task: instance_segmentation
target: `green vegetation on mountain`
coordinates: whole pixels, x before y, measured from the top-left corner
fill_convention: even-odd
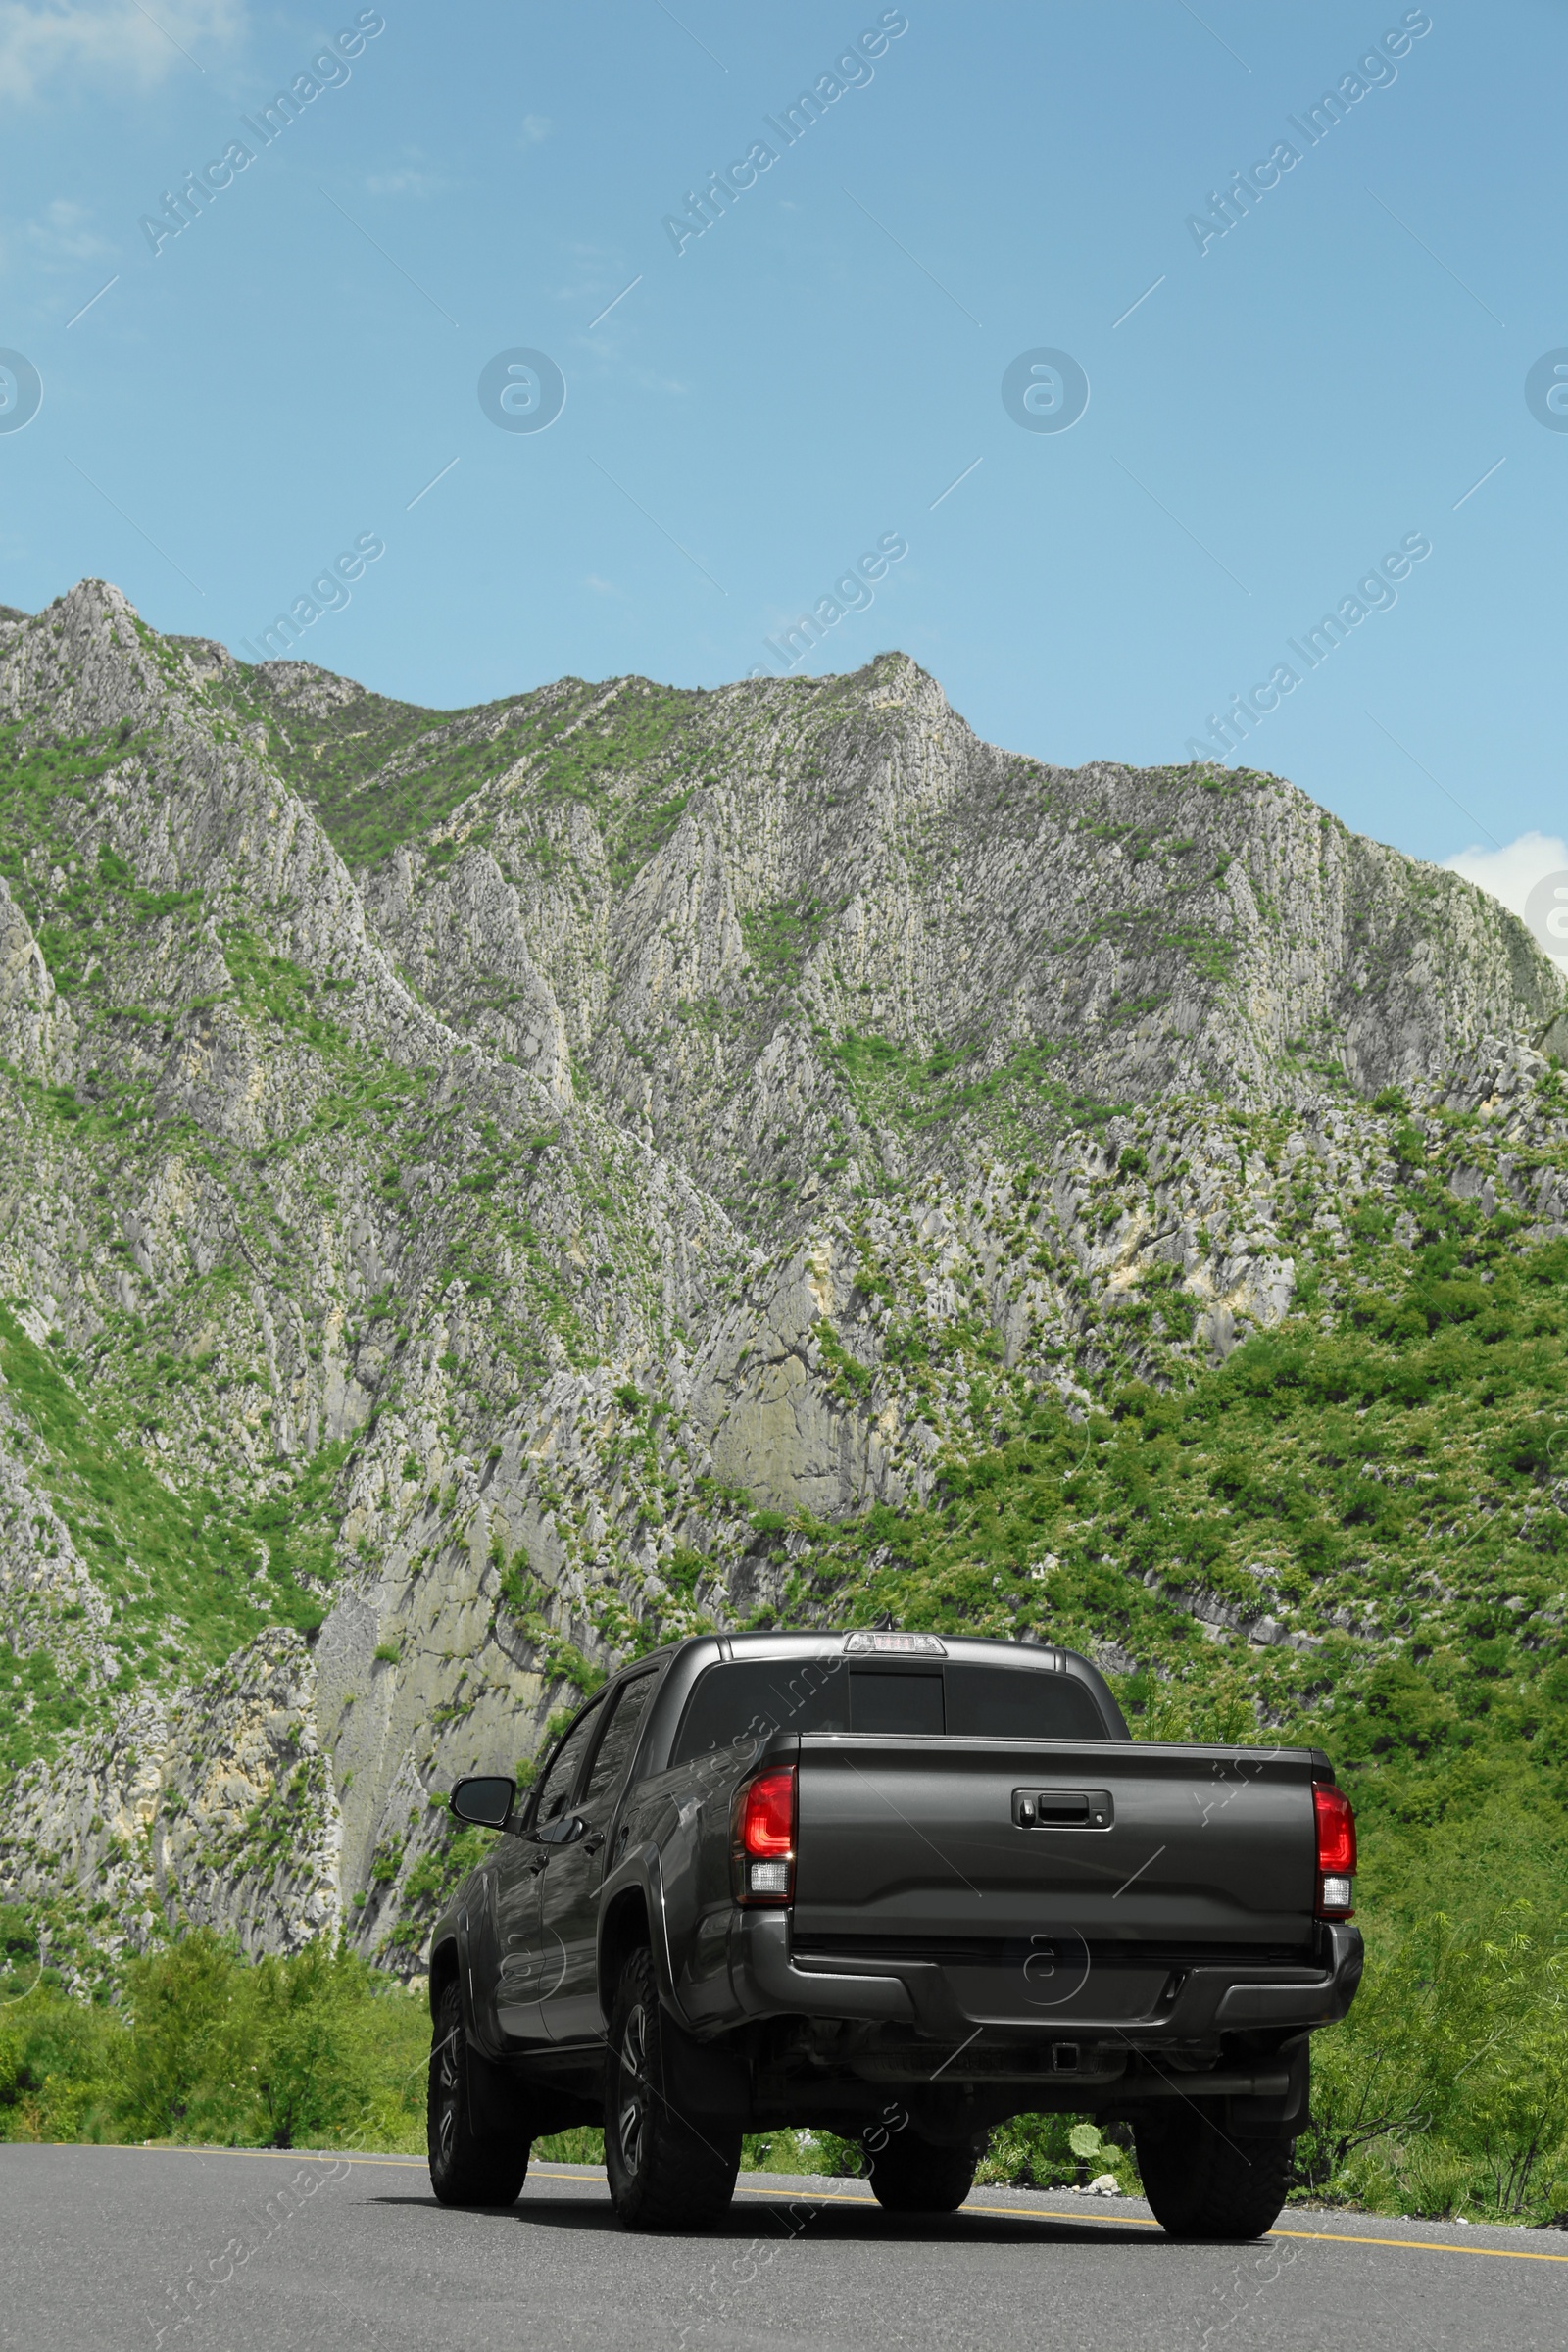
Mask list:
[[[980,1407],[995,1420],[995,1448],[944,1466],[939,1491],[922,1510],[879,1505],[848,1524],[792,1515],[809,1549],[794,1546],[782,1607],[790,1614],[1022,1635],[1124,1654],[1123,1702],[1148,1737],[1292,1738],[1328,1746],[1358,1775],[1359,1801],[1398,1806],[1400,1789],[1482,1745],[1503,1743],[1546,1773],[1556,1802],[1568,1799],[1568,1241],[1521,1250],[1504,1226],[1431,1186],[1420,1189],[1427,1233],[1407,1250],[1369,1235],[1353,1244],[1358,1276],[1340,1310],[1320,1315],[1309,1284],[1295,1313],[1212,1369],[1186,1368],[1170,1385],[1113,1384],[1083,1422],[997,1364]],[[1226,1639],[1236,1627],[1262,1632],[1250,1644]]]
[[[527,798],[543,808],[576,801],[608,821],[616,882],[629,880],[666,837],[686,805],[701,758],[683,753],[677,732],[702,696],[630,679],[610,690],[568,678],[540,691],[452,712],[436,712],[383,697],[295,663],[237,667],[211,690],[238,724],[264,736],[269,760],[318,813],[335,847],[352,866],[371,865],[405,843],[432,845],[437,863],[446,863],[458,845],[433,839],[457,809],[524,761]],[[659,772],[652,791],[646,783],[650,766]]]
[[[172,1492],[153,1466],[155,1439],[171,1391],[211,1379],[208,1365],[156,1350],[135,1358],[114,1403],[103,1410],[84,1400],[71,1375],[86,1368],[72,1357],[55,1365],[6,1308],[0,1308],[0,1379],[18,1416],[9,1433],[12,1446],[33,1472],[34,1490],[46,1495],[108,1609],[101,1636],[117,1669],[97,1703],[149,1678],[171,1681],[172,1669],[218,1665],[269,1622],[318,1625],[322,1612],[290,1570],[313,1534],[336,1461],[318,1457],[271,1548],[262,1535],[279,1506],[263,1504],[248,1512],[209,1488]],[[16,1651],[0,1641],[0,1679],[31,1702],[6,1711],[0,1731],[0,1763],[14,1768],[52,1751],[60,1739],[91,1719],[90,1694],[62,1676],[47,1646]],[[59,1550],[53,1527],[41,1521],[36,1532],[46,1560]],[[78,1623],[86,1613],[80,1600],[70,1604]]]
[[[832,1042],[829,1051],[862,1118],[887,1120],[917,1134],[943,1130],[964,1114],[982,1112],[993,1133],[1027,1150],[1048,1135],[1069,1131],[1091,1132],[1131,1107],[1079,1094],[1055,1081],[1050,1066],[1060,1049],[1047,1039],[1023,1045],[999,1059],[990,1041],[949,1045],[922,1058],[883,1036],[861,1035],[850,1028]]]
[[[439,713],[354,688],[345,693],[290,692],[282,685],[277,664],[239,668],[220,689],[223,706],[244,726],[264,733],[269,760],[315,808],[341,855],[353,865],[368,864],[438,825],[476,789],[548,739],[576,706],[569,689],[542,712],[536,697],[520,696],[463,711]],[[281,664],[281,675],[294,681],[294,666]]]

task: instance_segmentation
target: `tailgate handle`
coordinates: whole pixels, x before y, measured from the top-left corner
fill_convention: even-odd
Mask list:
[[[1060,1827],[1095,1829],[1109,1828],[1114,1815],[1109,1791],[1037,1788],[1016,1789],[1013,1793],[1011,1815],[1014,1824],[1027,1829]]]

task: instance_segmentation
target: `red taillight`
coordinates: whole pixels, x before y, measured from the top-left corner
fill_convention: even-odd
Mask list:
[[[1355,1824],[1351,1803],[1342,1790],[1330,1784],[1313,1783],[1317,1852],[1317,1913],[1319,1917],[1344,1919],[1351,1916],[1352,1881],[1357,1859]]]
[[[765,1773],[742,1787],[735,1798],[733,1851],[736,1896],[743,1902],[778,1904],[788,1902],[793,1892],[796,1802],[796,1773],[792,1767]]]
[[[763,1775],[747,1786],[741,1827],[742,1842],[748,1854],[761,1859],[789,1855],[794,1841],[795,1771],[792,1767]]]
[[[1352,1875],[1356,1866],[1356,1838],[1353,1812],[1348,1799],[1337,1787],[1317,1782],[1313,1792],[1316,1817],[1318,1869],[1326,1874]]]

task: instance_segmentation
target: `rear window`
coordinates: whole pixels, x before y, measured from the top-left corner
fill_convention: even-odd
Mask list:
[[[1051,1740],[1102,1740],[1109,1735],[1091,1690],[1071,1677],[1047,1669],[949,1661],[944,1667],[893,1668],[826,1660],[740,1661],[712,1666],[701,1677],[687,1704],[671,1761],[677,1764],[727,1745],[744,1745],[779,1730]]]
[[[1069,1675],[999,1665],[954,1661],[946,1667],[947,1732],[959,1737],[993,1736],[1028,1740],[1103,1740],[1108,1733],[1092,1690]]]

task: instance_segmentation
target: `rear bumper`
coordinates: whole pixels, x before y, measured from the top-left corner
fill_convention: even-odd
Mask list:
[[[907,1981],[918,1974],[919,1963],[892,1975],[875,1963],[802,1964],[791,1953],[789,1917],[782,1911],[739,1911],[733,1916],[729,1943],[729,1978],[739,2012],[748,2017],[796,2014],[824,2019],[914,2025],[925,2023]]]
[[[1131,2015],[1090,1966],[1066,1994],[1038,2001],[1008,1974],[988,1992],[976,1992],[976,1971],[966,1971],[961,1994],[942,1961],[795,1954],[785,1912],[737,1912],[729,1936],[729,1978],[737,2013],[746,2017],[788,2015],[912,2026],[924,2036],[956,2043],[987,2030],[1011,2041],[1092,2040],[1098,2034],[1135,2053],[1234,2033],[1297,2033],[1335,2022],[1347,2013],[1361,1978],[1364,1951],[1358,1930],[1341,1922],[1324,1927],[1321,1967],[1197,1966],[1165,1972],[1152,2004]]]

